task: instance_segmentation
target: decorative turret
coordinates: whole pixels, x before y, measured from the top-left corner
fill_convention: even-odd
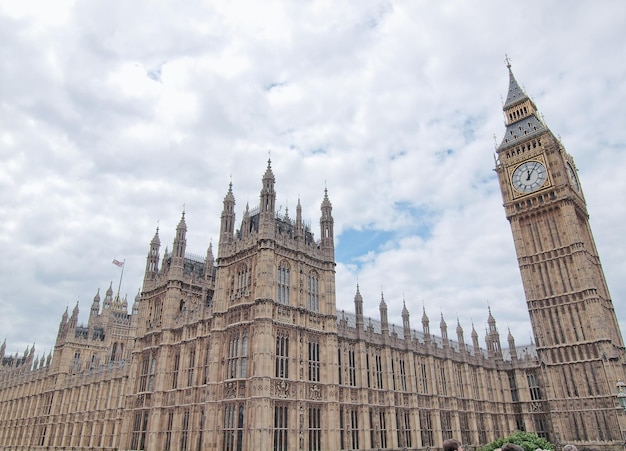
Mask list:
[[[299,197],[298,200],[296,210],[296,228],[294,238],[297,240],[302,240],[304,237],[304,226],[302,218],[302,209]],[[358,291],[358,285],[357,287],[357,293]]]
[[[431,339],[429,327],[429,319],[425,311],[425,307],[423,307],[422,324],[423,328],[423,332],[425,343],[430,343]]]
[[[155,234],[150,244],[150,248],[147,257],[146,268],[144,278],[144,287],[147,281],[156,279],[159,269],[159,254],[160,246],[159,229],[157,226]]]
[[[111,282],[109,287],[106,292],[105,297],[103,304],[103,313],[104,311],[105,310],[110,310],[113,302],[113,297],[112,282]]]
[[[57,336],[57,344],[61,338],[64,338],[67,332],[69,314],[68,316],[68,307],[66,307],[61,319]]]
[[[404,300],[403,301],[402,317],[403,323],[403,331],[405,340],[410,340],[411,335],[411,331],[409,317],[409,312],[406,306],[406,304]]]
[[[184,262],[185,253],[186,247],[186,236],[187,228],[185,220],[185,213],[183,210],[181,218],[177,226],[176,231],[176,235],[173,243],[172,264],[182,267]]]
[[[356,328],[358,332],[363,331],[363,324],[364,326],[363,317],[363,299],[360,293],[359,285],[357,283],[356,293],[354,299],[355,308],[356,322]]]
[[[449,343],[447,329],[447,324],[444,319],[443,314],[441,311],[440,328],[443,344],[446,347]]]
[[[33,344],[25,355],[25,361],[28,367],[32,367],[33,365],[35,348],[35,344],[33,342]]]
[[[381,326],[381,333],[383,336],[383,338],[387,338],[389,334],[389,330],[387,310],[387,305],[384,299],[383,293],[381,291],[381,300],[379,306]]]
[[[232,191],[232,181],[229,185],[228,191],[223,201],[223,208],[221,216],[220,237],[220,244],[232,241],[234,234],[235,214],[234,210],[235,206],[235,198]]]
[[[475,353],[477,356],[480,351],[479,339],[477,331],[476,331],[473,322],[472,325],[472,331],[471,333],[472,341]]]
[[[260,210],[260,214],[259,233],[262,238],[274,239],[275,221],[275,204],[276,200],[275,185],[275,178],[271,168],[271,160],[268,159],[267,168],[262,180],[263,185],[260,194],[260,202],[259,206]]]
[[[6,351],[6,337],[0,347],[0,358],[1,360],[4,356]]]
[[[166,246],[163,257],[161,265],[161,270],[167,272],[165,271],[169,271],[168,259],[172,256],[169,254],[169,250],[168,246]]]
[[[321,228],[321,248],[327,252],[327,257],[334,259],[334,220],[332,216],[332,205],[328,197],[328,191],[325,187],[324,194],[324,198],[321,207],[320,230]]]
[[[96,295],[94,296],[90,312],[90,315],[89,322],[93,322],[91,321],[98,316],[100,308],[100,299],[99,290],[98,288]]]
[[[517,360],[517,355],[514,338],[509,327],[508,334],[508,338],[507,336],[510,354],[512,362]]]
[[[205,260],[204,269],[205,279],[210,281],[213,277],[213,271],[215,259],[214,258],[212,246],[212,241],[208,246]]]
[[[243,239],[247,238],[250,234],[251,229],[250,218],[249,204],[247,202],[246,205],[240,231],[241,237]]]
[[[501,351],[501,347],[498,330],[497,331],[496,322],[489,307],[488,328],[486,336],[486,343],[488,351],[490,356],[495,357],[502,357]]]
[[[456,330],[457,336],[457,340],[459,344],[460,350],[463,351],[465,350],[464,336],[464,332],[462,327],[458,318],[457,319],[457,325]]]
[[[139,306],[141,299],[141,295],[139,290],[137,294],[135,297],[134,302],[132,308],[132,315],[137,315],[139,312]]]
[[[78,306],[78,302],[77,302],[74,308],[71,316],[67,325],[71,328],[76,328],[77,324],[79,310]]]

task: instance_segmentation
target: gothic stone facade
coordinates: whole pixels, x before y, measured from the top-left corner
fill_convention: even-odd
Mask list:
[[[502,349],[495,319],[488,311],[484,350],[474,329],[467,344],[459,322],[452,340],[442,314],[438,334],[431,333],[429,317],[422,311],[421,332],[411,327],[406,305],[402,312],[403,325],[389,325],[384,297],[379,300],[380,316],[375,320],[363,316],[363,298],[357,285],[353,313],[336,312],[333,215],[327,191],[322,198],[318,240],[303,219],[299,201],[295,219],[276,213],[275,179],[269,161],[263,178],[258,208],[245,210],[239,229],[235,229],[235,200],[231,185],[224,199],[217,259],[210,245],[204,257],[186,252],[186,225],[184,213],[176,229],[172,250],[161,255],[158,229],[150,244],[142,290],[131,308],[108,288],[101,308],[99,294],[94,298],[87,326],[78,325],[78,306],[63,314],[53,355],[34,358],[34,347],[19,355],[5,355],[6,345],[0,347],[0,449],[264,450],[419,449],[439,448],[445,438],[455,437],[468,445],[479,446],[517,430],[532,431],[556,443],[572,442],[619,450],[622,439],[614,390],[615,382],[624,379],[624,346],[587,221],[586,207],[570,156],[536,115],[534,104],[525,96],[510,71],[510,87],[505,109],[508,135],[498,149],[497,170],[521,268],[536,344],[517,348],[511,335]]]

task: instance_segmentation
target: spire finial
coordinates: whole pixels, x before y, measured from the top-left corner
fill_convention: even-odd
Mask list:
[[[509,55],[505,53],[505,60],[507,68],[510,69],[511,67],[511,59],[507,56]]]

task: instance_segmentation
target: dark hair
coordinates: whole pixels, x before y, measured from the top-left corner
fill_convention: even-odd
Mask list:
[[[501,451],[524,451],[523,447],[520,446],[516,444],[510,443],[506,443],[501,447]]]
[[[461,446],[461,444],[458,440],[454,439],[448,439],[443,442],[443,451],[454,451],[458,450]]]

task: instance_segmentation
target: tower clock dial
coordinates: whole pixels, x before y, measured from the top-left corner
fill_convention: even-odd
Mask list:
[[[540,189],[543,185],[547,178],[547,171],[545,166],[541,162],[534,160],[530,160],[519,165],[514,171],[511,178],[512,185],[519,193],[529,193]]]
[[[580,191],[580,186],[577,178],[576,173],[572,165],[568,162],[567,161],[566,166],[568,175],[571,181],[572,186],[576,191]]]

